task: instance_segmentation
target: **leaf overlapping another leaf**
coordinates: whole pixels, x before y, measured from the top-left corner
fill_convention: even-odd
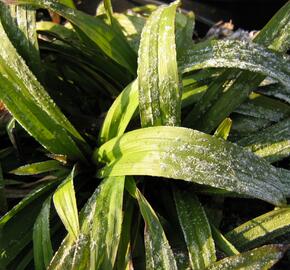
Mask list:
[[[184,180],[228,190],[252,197],[259,198],[277,205],[285,203],[284,186],[281,180],[282,174],[280,170],[270,165],[265,161],[235,145],[210,136],[206,134],[188,129],[175,127],[150,127],[129,132],[123,135],[113,139],[103,145],[94,151],[94,160],[97,161],[107,163],[107,166],[100,170],[98,175],[101,177],[124,175],[151,175]]]

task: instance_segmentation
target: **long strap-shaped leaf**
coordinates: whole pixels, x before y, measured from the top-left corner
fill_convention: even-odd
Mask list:
[[[52,171],[58,170],[60,169],[61,170],[65,169],[58,160],[49,160],[47,161],[39,162],[22,166],[9,172],[10,173],[17,175],[32,175],[39,174]]]
[[[113,138],[124,133],[132,117],[138,106],[138,81],[136,80],[128,85],[117,98],[112,105],[109,110],[107,114],[99,135],[99,143],[100,145]]]
[[[125,177],[111,177],[104,180],[96,190],[87,203],[80,215],[81,228],[76,241],[72,241],[70,237],[66,237],[51,262],[48,269],[55,270],[67,270],[108,269],[108,270],[113,269],[116,257],[121,232],[123,195]]]
[[[233,243],[237,248],[244,250],[250,248],[252,248],[265,243],[276,237],[287,233],[290,229],[290,207],[285,208],[277,209],[264,214],[242,224],[236,228],[226,234],[227,239]]]
[[[35,75],[39,75],[40,69],[40,57],[38,47],[36,31],[36,10],[28,6],[7,6],[0,2],[0,19],[7,34],[14,46],[18,52],[23,58],[34,73]]]
[[[276,79],[285,85],[289,87],[290,83],[289,74],[290,76],[290,66],[288,57],[279,54],[269,50],[258,44],[234,40],[211,40],[194,45],[188,52],[184,54],[184,58],[180,62],[180,69],[185,72],[202,68],[218,67],[237,68],[257,72]]]
[[[209,87],[207,91],[198,104],[192,111],[187,119],[186,124],[188,126],[194,126],[203,131],[208,132],[212,131],[215,127],[247,98],[250,92],[264,80],[265,76],[247,71],[225,70],[221,76],[214,81]],[[262,30],[254,40],[256,42],[277,51],[285,52],[288,49],[289,42],[285,40],[289,40],[290,18],[290,4],[288,1],[277,13],[271,20]],[[232,77],[237,77],[233,82],[231,79]],[[246,80],[248,84],[244,84]],[[284,43],[279,41],[286,41]]]
[[[84,139],[80,135],[61,112],[28,68],[22,59],[17,53],[7,36],[3,28],[2,24],[0,24],[0,37],[1,41],[0,56],[0,97],[13,115],[22,126],[36,139],[49,150],[55,153],[68,155],[71,159],[84,159],[81,151],[75,141],[85,145]]]
[[[252,270],[256,269],[263,270],[267,270],[271,268],[279,259],[281,259],[285,252],[288,248],[282,245],[267,245],[238,255],[226,258],[214,264],[207,268],[207,270],[241,270],[239,269],[247,270]]]
[[[1,267],[5,269],[7,267],[12,263],[15,262],[15,259],[32,240],[33,230],[33,226],[38,214],[41,209],[41,205],[50,194],[52,190],[58,181],[48,184],[36,190],[27,196],[19,203],[15,206],[0,219],[0,263]],[[21,256],[23,257],[23,253]]]
[[[71,238],[75,240],[79,233],[79,225],[78,212],[76,202],[75,192],[74,190],[73,179],[75,175],[75,166],[72,171],[68,177],[61,183],[55,192],[53,196],[53,201],[57,212],[69,234]]]
[[[138,67],[139,106],[142,126],[169,125],[171,126],[180,124],[181,102],[181,93],[179,87],[178,71],[177,69],[175,43],[175,18],[176,8],[180,2],[176,1],[167,7],[160,7],[151,15],[142,31],[142,36],[139,50]]]
[[[51,195],[45,201],[39,214],[34,224],[33,233],[33,242],[34,256],[35,270],[45,270],[49,263],[53,255],[52,245],[50,238],[50,230],[49,217],[50,213]]]
[[[149,203],[136,186],[133,178],[128,177],[126,181],[126,187],[129,192],[133,197],[137,199],[141,214],[145,222],[145,229],[144,236],[145,240],[146,260],[146,269],[153,270],[157,269],[172,270],[177,270],[177,265],[173,253],[169,244],[162,226],[155,212]]]
[[[151,175],[177,179],[181,179],[228,190],[264,200],[274,204],[284,204],[284,196],[283,192],[284,186],[281,181],[284,176],[279,169],[277,169],[264,160],[238,146],[203,133],[184,128],[174,127],[150,127],[129,132],[106,143],[94,152],[94,161],[107,162],[107,166],[99,171],[99,176],[104,177],[122,175]]]
[[[202,206],[199,202],[196,196],[183,191],[175,190],[174,195],[175,202],[180,223],[182,229],[189,253],[190,262],[192,269],[203,269],[207,267],[216,261],[214,241],[211,235],[211,230],[204,210]]]
[[[128,69],[132,74],[136,74],[136,56],[135,52],[131,49],[124,37],[117,32],[111,27],[103,22],[100,18],[96,17],[90,16],[82,12],[75,9],[70,8],[52,0],[47,1],[41,0],[1,0],[5,3],[20,4],[25,4],[32,5],[49,9],[59,14],[70,21],[79,29],[85,34],[87,38],[91,39],[105,54],[114,60],[121,65]]]
[[[290,154],[290,118],[280,122],[270,127],[263,130],[257,134],[246,137],[237,142],[239,145],[243,146],[252,151],[256,154],[266,159],[271,162],[274,162],[289,156]]]

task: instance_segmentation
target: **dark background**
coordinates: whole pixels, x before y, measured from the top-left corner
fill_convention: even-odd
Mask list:
[[[282,7],[288,0],[182,0],[182,8],[194,11],[197,21],[197,28],[200,33],[204,34],[212,24],[222,20],[225,21],[232,19],[233,23],[237,28],[241,28],[245,30],[259,30],[268,22],[278,9]],[[112,0],[113,7],[115,11],[123,11],[128,8],[135,6],[153,3],[158,3],[162,2],[167,3],[173,2],[168,0],[159,1],[153,0]],[[94,14],[99,1],[97,0],[84,0],[79,8],[91,14]]]

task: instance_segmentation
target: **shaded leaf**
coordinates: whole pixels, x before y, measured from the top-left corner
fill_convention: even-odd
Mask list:
[[[215,251],[215,247],[213,239],[211,234],[211,230],[204,210],[198,199],[194,194],[190,194],[185,191],[174,190],[174,197],[177,210],[178,217],[184,236],[189,254],[190,262],[192,269],[203,269],[207,267],[216,261]]]
[[[51,195],[45,201],[42,206],[42,208],[34,224],[33,231],[33,245],[34,255],[35,269],[38,270],[46,269],[53,255],[52,245],[50,238],[50,232],[49,217],[50,213]]]
[[[266,159],[270,162],[275,162],[287,157],[290,155],[290,118],[280,122],[276,124],[264,129],[258,133],[250,136],[245,137],[237,142],[240,145],[252,151],[256,154]]]

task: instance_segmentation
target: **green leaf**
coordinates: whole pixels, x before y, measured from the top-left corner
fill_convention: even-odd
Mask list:
[[[268,97],[255,93],[251,93],[248,100],[239,106],[234,112],[240,113],[241,114],[255,117],[260,118],[267,119],[271,121],[277,122],[290,116],[290,106],[287,104],[278,100]]]
[[[167,7],[163,6],[159,8],[151,15],[142,31],[139,53],[138,77],[139,95],[139,103],[141,122],[143,127],[161,125],[180,125],[181,103],[181,92],[179,88],[179,82],[176,58],[175,41],[175,19],[176,9],[180,2],[176,1]]]
[[[3,176],[2,167],[0,162],[0,214],[1,214],[7,211],[7,206],[8,208],[7,201],[5,193],[5,182]]]
[[[262,244],[266,243],[271,240],[278,236],[283,235],[289,232],[290,228],[290,207],[285,207],[287,208],[276,209],[267,213],[257,217],[242,224],[236,228],[226,234],[227,239],[233,243],[238,249],[244,250],[255,247]]]
[[[279,259],[281,259],[285,251],[289,248],[282,245],[267,245],[238,255],[226,258],[214,264],[207,268],[209,270],[241,270],[239,269],[248,270],[259,269],[263,270],[267,270],[271,268]]]
[[[41,209],[42,204],[46,198],[47,198],[58,181],[50,183],[36,190],[30,194],[25,197],[22,201],[15,206],[0,219],[0,263],[1,267],[8,267],[9,264],[14,262],[15,259],[32,240],[33,229],[33,225]]]
[[[103,181],[101,186],[98,189],[94,196],[95,196],[94,204],[89,206],[90,208],[84,212],[89,213],[90,219],[85,221],[82,225],[81,231],[86,234],[90,234],[91,241],[91,258],[90,265],[91,269],[113,269],[117,253],[121,232],[123,215],[122,217],[123,194],[125,178],[123,177],[109,177]]]
[[[200,130],[207,132],[211,132],[218,124],[241,104],[246,100],[251,91],[260,85],[260,83],[266,78],[264,76],[247,71],[240,72],[239,70],[225,70],[222,75],[212,82],[207,91],[198,104],[191,113],[193,120],[187,119],[187,126],[194,126]],[[289,42],[277,42],[277,40],[289,40],[290,14],[290,4],[286,3],[275,15],[256,37],[254,41],[273,50],[284,52],[286,52],[289,44]],[[232,78],[236,78],[234,82]]]
[[[133,196],[137,199],[141,213],[145,223],[144,236],[146,256],[146,269],[150,270],[159,269],[173,270],[177,270],[176,262],[172,251],[165,234],[161,224],[156,214],[146,199],[142,194],[136,187],[133,179],[130,178],[129,185]]]
[[[212,231],[212,235],[214,239],[215,245],[216,243],[217,248],[224,252],[225,254],[229,256],[238,255],[239,253],[239,252],[232,243],[231,244],[223,234],[212,224],[211,227]]]
[[[34,76],[30,71],[9,40],[1,24],[0,25],[0,35],[2,43],[0,51],[0,99],[2,99],[6,106],[16,119],[30,134],[50,151],[57,154],[65,154],[74,159],[84,159],[83,155],[76,142],[88,148],[84,140],[61,112]]]
[[[78,213],[74,188],[73,183],[73,179],[75,175],[75,166],[72,171],[68,177],[61,183],[55,192],[53,196],[53,200],[55,208],[57,212],[69,234],[72,239],[77,239],[80,230],[79,225]]]
[[[223,189],[252,197],[261,199],[277,205],[284,204],[285,200],[284,185],[282,182],[283,176],[282,172],[274,167],[264,160],[238,146],[203,133],[184,128],[174,127],[151,127],[132,131],[111,140],[95,150],[93,159],[96,161],[107,162],[107,166],[99,171],[99,176],[102,177],[126,175],[151,175],[184,180]]]
[[[258,88],[257,91],[258,92],[264,95],[271,96],[284,101],[290,104],[290,93],[289,89],[282,85],[277,83],[273,84],[272,84],[261,87]]]
[[[245,137],[237,142],[240,145],[252,151],[257,155],[266,159],[270,162],[275,162],[287,157],[290,155],[290,119],[283,120],[276,124],[262,130],[258,133],[250,136]]]
[[[137,109],[138,105],[138,81],[136,80],[128,85],[116,99],[110,108],[103,123],[101,130],[99,134],[99,143],[100,145],[109,140],[119,135],[123,134],[127,127],[133,115]]]
[[[257,43],[244,42],[236,40],[210,40],[201,43],[195,44],[188,52],[184,54],[184,58],[180,62],[180,69],[184,72],[192,71],[197,69],[214,67],[219,68],[219,67],[236,68],[250,71],[268,76],[274,78],[289,88],[290,82],[289,76],[290,72],[290,66],[288,57],[267,49]]]
[[[214,242],[211,234],[211,230],[204,210],[197,197],[194,195],[187,192],[174,189],[174,197],[177,210],[178,217],[184,236],[189,254],[190,264],[193,269],[203,269],[207,267],[216,261],[215,248]]]
[[[17,175],[32,175],[39,174],[47,172],[59,170],[63,170],[64,168],[59,161],[53,160],[49,160],[47,161],[39,162],[22,166],[9,172],[10,173]]]
[[[35,270],[45,270],[47,267],[53,255],[52,245],[50,238],[50,232],[49,217],[50,213],[51,195],[45,201],[42,206],[42,208],[34,224],[33,231],[33,246],[34,254]]]
[[[218,127],[214,134],[215,137],[219,138],[223,138],[224,140],[228,140],[227,139],[229,135],[232,124],[232,122],[230,118],[226,118]]]
[[[0,2],[0,19],[5,30],[5,31],[19,54],[21,55],[33,72],[39,79],[40,75],[41,66],[36,31],[36,10],[29,6],[16,6],[12,5],[8,6]]]
[[[27,4],[48,9],[59,14],[71,22],[78,29],[82,31],[86,38],[88,38],[109,57],[127,69],[133,74],[135,74],[137,69],[136,56],[135,52],[131,49],[124,37],[117,32],[111,27],[105,23],[100,18],[91,16],[84,13],[75,9],[70,8],[59,3],[51,0],[46,1],[40,0],[11,0],[5,1],[4,2],[16,4]]]
[[[65,238],[50,264],[48,269],[54,270],[57,269],[83,270],[90,269],[113,269],[117,253],[121,233],[122,223],[122,216],[123,194],[125,177],[113,177],[102,180],[102,182],[91,197],[82,211],[80,217],[81,228],[77,238],[74,242],[69,236]]]

